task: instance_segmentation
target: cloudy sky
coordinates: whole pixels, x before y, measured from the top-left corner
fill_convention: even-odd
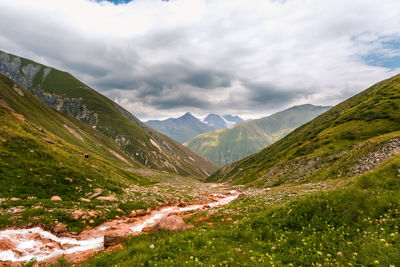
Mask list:
[[[92,87],[123,106],[143,120],[181,115],[188,111],[200,116],[213,112],[221,114],[237,114],[247,117],[260,117],[293,105],[308,103],[323,105],[333,105],[381,80],[400,73],[400,1],[396,0],[173,0],[96,1],[81,0],[0,0],[0,50],[26,57],[68,71]]]

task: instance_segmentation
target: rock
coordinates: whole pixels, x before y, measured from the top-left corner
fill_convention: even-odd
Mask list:
[[[118,201],[119,199],[117,197],[113,196],[100,196],[96,198],[97,200],[112,201]]]
[[[43,207],[39,205],[36,206],[32,208],[36,210],[37,209],[43,209]]]
[[[155,231],[163,229],[170,230],[181,230],[186,228],[186,225],[182,218],[176,215],[170,215],[172,216],[165,217],[159,222],[152,227],[152,230]]]
[[[130,213],[130,217],[136,217],[137,215],[136,211],[133,211]]]
[[[150,214],[152,210],[150,207],[146,209],[146,214]]]
[[[53,229],[54,232],[57,233],[61,233],[66,231],[67,229],[66,225],[65,225],[62,223],[57,223]]]
[[[84,154],[83,157],[85,158],[89,158],[89,154]]]
[[[184,202],[180,202],[178,205],[178,207],[185,207],[188,205]]]
[[[84,198],[80,198],[80,201],[85,202],[89,202],[92,200]]]
[[[14,214],[19,214],[23,212],[24,210],[23,208],[15,207],[12,208],[11,207],[9,211]]]
[[[232,221],[232,218],[227,218],[226,221],[228,221],[228,222]]]
[[[141,216],[146,214],[146,211],[143,209],[138,209],[140,210],[136,210],[136,212],[137,216]]]
[[[54,196],[49,200],[54,201],[62,201],[62,199],[58,196]]]
[[[17,248],[16,247],[16,245],[11,241],[7,239],[0,239],[0,251],[5,251],[13,249]]]
[[[84,213],[80,210],[74,210],[76,211],[72,212],[72,217],[75,219],[73,220],[78,220],[83,214]]]
[[[114,246],[119,244],[123,242],[127,239],[127,236],[125,232],[121,231],[111,231],[107,233],[106,233],[104,237],[104,246],[107,247]]]
[[[144,227],[142,230],[142,232],[147,232],[151,231],[151,228],[149,227]]]
[[[94,224],[94,220],[92,218],[89,222],[90,224]]]
[[[94,193],[88,197],[91,199],[95,198],[101,195],[103,191],[101,190],[103,189],[98,188],[94,189]]]
[[[204,209],[209,208],[211,207],[207,204],[206,203],[203,207]]]
[[[50,144],[55,144],[53,141],[47,138],[44,138],[43,136],[42,140]]]
[[[9,200],[14,201],[19,201],[22,199],[14,197],[13,197]]]

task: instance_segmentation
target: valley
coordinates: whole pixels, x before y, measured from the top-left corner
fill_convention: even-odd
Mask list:
[[[123,108],[84,85],[69,74],[39,64],[22,58],[2,53],[0,84],[0,254],[1,265],[19,265],[36,266],[40,263],[62,266],[204,266],[357,265],[400,265],[400,236],[399,232],[400,214],[400,75],[378,83],[333,107],[298,106],[288,110],[291,116],[272,118],[272,122],[291,125],[302,109],[312,109],[307,122],[258,152],[220,168],[179,143],[147,126]],[[47,87],[52,72],[56,81]],[[243,122],[232,128],[255,123]],[[24,69],[32,70],[36,67],[39,71],[26,73]],[[15,65],[12,72],[4,70]],[[281,130],[270,125],[268,129]]]

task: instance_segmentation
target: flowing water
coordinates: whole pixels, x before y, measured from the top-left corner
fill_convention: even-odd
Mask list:
[[[92,229],[83,231],[80,235],[67,237],[58,237],[49,232],[38,227],[27,229],[7,229],[0,231],[0,266],[2,262],[23,262],[28,261],[34,258],[39,262],[58,257],[64,254],[66,255],[93,250],[99,251],[104,249],[104,235],[112,229],[122,231],[127,235],[136,235],[142,233],[144,228],[152,226],[171,213],[179,213],[204,209],[204,205],[190,205],[183,207],[171,206],[152,211],[149,215],[133,219],[122,219],[106,222]],[[229,203],[238,197],[238,192],[234,190],[227,195],[213,194],[215,201],[207,204],[210,208],[221,206]]]

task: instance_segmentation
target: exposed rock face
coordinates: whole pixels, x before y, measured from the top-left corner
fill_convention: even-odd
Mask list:
[[[181,230],[186,229],[186,225],[182,218],[176,215],[172,215],[162,219],[159,223],[155,224],[152,228],[153,231],[162,230],[160,229],[171,230]]]
[[[366,172],[373,169],[385,160],[390,157],[396,154],[396,153],[400,153],[400,138],[397,137],[390,140],[381,145],[376,149],[372,151],[360,158],[358,162],[350,171],[350,175],[358,175]]]
[[[96,125],[98,121],[98,114],[89,110],[86,105],[81,102],[81,99],[75,98],[70,98],[54,94],[47,93],[40,89],[31,89],[31,91],[41,99],[45,103],[49,106],[61,112],[66,113],[80,120],[86,121],[90,125]]]
[[[29,90],[41,99],[45,103],[49,106],[61,112],[66,113],[80,120],[84,120],[91,125],[96,125],[98,121],[98,114],[89,110],[86,105],[81,102],[81,99],[75,98],[70,98],[55,94],[47,93],[38,86],[33,85],[34,80],[44,82],[52,70],[51,68],[36,64],[29,64],[21,66],[21,57],[13,57],[5,53],[0,53],[0,72],[3,73],[10,78]]]

